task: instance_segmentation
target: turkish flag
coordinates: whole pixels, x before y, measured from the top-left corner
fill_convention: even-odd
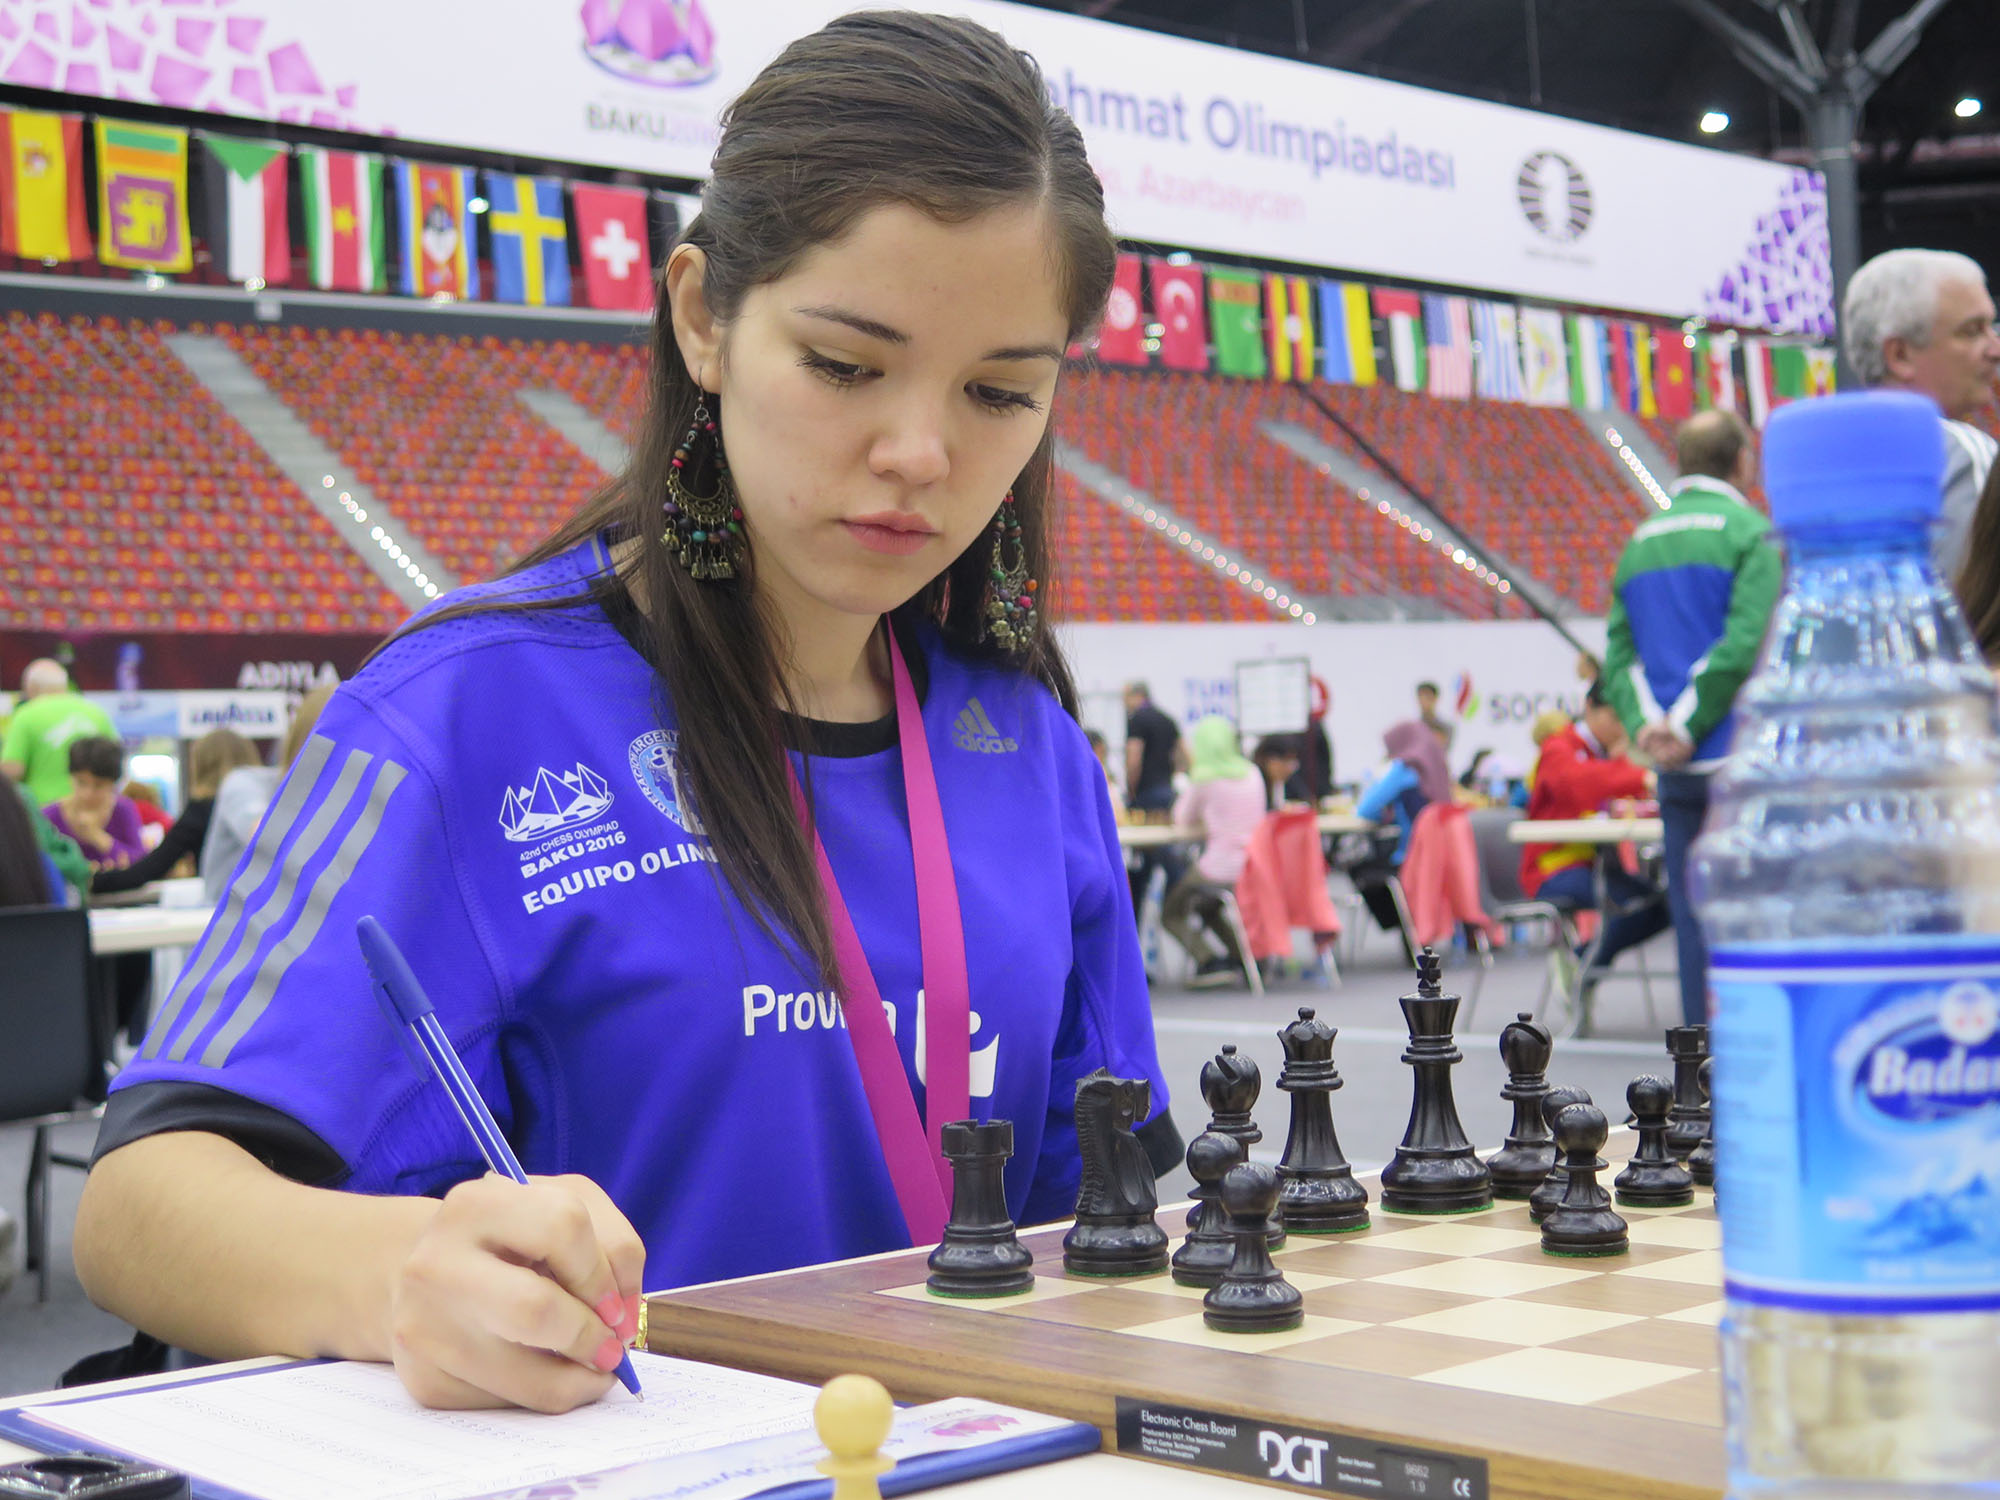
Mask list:
[[[1157,257],[1150,262],[1155,316],[1163,327],[1160,344],[1160,360],[1165,368],[1204,372],[1209,366],[1202,269],[1196,264],[1175,265]]]
[[[583,262],[587,305],[594,308],[650,312],[653,306],[652,267],[647,227],[646,196],[643,190],[578,183],[571,187],[577,225],[577,243]]]
[[[1141,292],[1141,269],[1139,257],[1129,252],[1118,255],[1115,276],[1097,343],[1097,356],[1104,362],[1125,365],[1146,365],[1145,328]]]

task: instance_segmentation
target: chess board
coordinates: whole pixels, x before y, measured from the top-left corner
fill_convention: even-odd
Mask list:
[[[1598,1260],[1548,1256],[1523,1202],[1447,1217],[1385,1213],[1372,1180],[1369,1228],[1337,1237],[1290,1236],[1274,1259],[1304,1297],[1305,1325],[1281,1334],[1218,1334],[1203,1324],[1200,1289],[1177,1287],[1166,1274],[1113,1281],[1064,1274],[1060,1227],[1024,1235],[1039,1278],[1031,1293],[992,1300],[942,1300],[925,1291],[924,1251],[913,1251],[651,1297],[648,1334],[655,1349],[817,1381],[853,1368],[877,1375],[903,1400],[975,1394],[1091,1422],[1106,1430],[1108,1447],[1136,1451],[1136,1408],[1155,1403],[1297,1431],[1350,1436],[1441,1477],[1380,1490],[1292,1482],[1312,1492],[1480,1496],[1503,1500],[1715,1500],[1724,1482],[1717,1324],[1721,1314],[1720,1228],[1709,1192],[1680,1210],[1621,1209],[1632,1230],[1629,1254]],[[1161,1210],[1162,1226],[1181,1230],[1185,1208]]]

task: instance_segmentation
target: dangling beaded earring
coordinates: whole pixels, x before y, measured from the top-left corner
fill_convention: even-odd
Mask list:
[[[1038,628],[1037,600],[1038,582],[1029,575],[1025,546],[1014,495],[1008,492],[993,522],[994,544],[984,604],[984,637],[1012,655],[1027,651]]]
[[[661,539],[690,576],[700,581],[734,579],[743,537],[743,519],[716,424],[704,399],[698,401],[690,429],[672,456],[663,511],[666,527]],[[708,495],[697,494],[687,485],[695,467],[697,445],[705,436],[709,441],[715,472],[715,489]]]

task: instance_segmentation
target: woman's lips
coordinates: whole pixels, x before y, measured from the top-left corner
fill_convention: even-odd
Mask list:
[[[939,534],[917,518],[898,515],[845,519],[840,523],[859,544],[868,550],[894,556],[909,556],[920,550]]]

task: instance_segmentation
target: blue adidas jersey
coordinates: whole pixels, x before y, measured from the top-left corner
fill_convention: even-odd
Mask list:
[[[584,1173],[604,1187],[646,1241],[648,1287],[670,1286],[897,1248],[907,1242],[837,998],[735,903],[679,783],[672,718],[656,675],[600,608],[483,614],[430,627],[390,647],[336,694],[287,778],[135,1061],[117,1078],[99,1152],[160,1129],[215,1128],[295,1177],[372,1193],[436,1193],[485,1169],[437,1081],[413,1063],[371,994],[353,928],[373,913],[402,949],[529,1173]],[[1016,1149],[1005,1176],[1010,1211],[1025,1223],[1071,1212],[1079,1169],[1071,1111],[1075,1079],[1099,1067],[1151,1080],[1158,1135],[1172,1139],[1127,884],[1103,776],[1079,729],[1045,689],[1005,670],[958,660],[921,630],[924,712],[958,884],[974,1014],[970,1086],[976,1115],[1014,1121]],[[871,964],[921,1110],[924,1030],[914,868],[897,749],[846,757],[815,755],[809,768],[821,834]],[[595,543],[508,584],[576,592],[606,561]]]

